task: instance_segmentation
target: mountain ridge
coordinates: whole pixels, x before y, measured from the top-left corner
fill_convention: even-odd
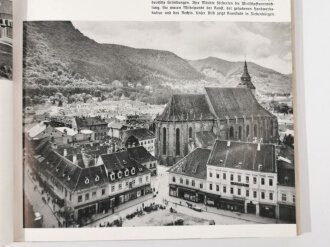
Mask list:
[[[51,96],[59,92],[68,97],[72,94],[78,94],[85,93],[94,96],[100,95],[99,91],[108,97],[117,97],[124,96],[145,101],[149,103],[165,103],[172,92],[179,92],[198,93],[202,91],[204,86],[229,86],[234,87],[238,84],[240,75],[243,69],[242,62],[232,62],[213,57],[196,60],[187,60],[170,51],[150,49],[143,49],[114,44],[99,43],[83,34],[69,21],[33,21],[24,23],[23,72],[24,89],[33,97]],[[273,87],[280,92],[290,90],[289,83],[290,78],[276,71],[252,63],[248,63],[251,76],[258,90],[271,92]],[[123,82],[123,91],[111,85],[116,80]],[[265,87],[264,83],[272,88]]]

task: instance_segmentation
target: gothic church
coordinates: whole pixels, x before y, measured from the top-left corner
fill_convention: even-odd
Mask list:
[[[253,142],[276,143],[278,138],[278,127],[277,118],[261,106],[257,101],[255,97],[255,87],[252,82],[248,70],[247,63],[245,62],[241,81],[236,88],[205,87],[205,94],[183,94],[173,95],[169,101],[162,114],[156,118],[156,150],[155,154],[162,164],[172,165],[189,153],[189,146],[194,144],[198,141],[197,137],[213,135],[215,139]]]

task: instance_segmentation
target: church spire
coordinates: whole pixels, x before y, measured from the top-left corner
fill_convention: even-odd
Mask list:
[[[243,73],[241,77],[241,81],[244,82],[244,81],[247,82],[251,82],[251,76],[249,75],[248,68],[246,60],[246,57],[245,59],[244,68]]]
[[[238,85],[238,87],[243,88],[247,88],[251,90],[254,95],[255,92],[255,87],[252,82],[251,79],[251,77],[248,71],[248,67],[247,62],[245,57],[245,59],[243,73],[240,79],[241,79],[241,81]]]

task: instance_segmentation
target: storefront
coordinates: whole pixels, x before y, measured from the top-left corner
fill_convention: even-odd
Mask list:
[[[232,200],[228,199],[220,198],[220,203],[219,208],[221,209],[233,211],[238,212],[244,213],[244,200],[240,199],[234,199]]]
[[[209,206],[213,206],[219,208],[220,206],[220,196],[211,194],[206,194],[205,197],[206,197],[205,200],[205,204]]]
[[[107,213],[110,208],[110,200],[108,197],[107,199],[102,201],[98,202],[98,206],[97,211],[99,213],[103,213],[103,212]]]
[[[296,213],[295,206],[291,205],[289,205],[279,204],[279,219],[282,220],[289,222],[291,222],[295,223],[296,221]]]
[[[204,203],[205,197],[205,195],[196,190],[188,188],[176,186],[174,185],[170,185],[169,190],[169,195],[175,197],[181,198],[185,200],[195,202],[199,202]]]
[[[276,218],[276,207],[275,205],[259,204],[260,211],[259,214],[261,216],[271,218]]]
[[[145,195],[149,193],[151,190],[150,186],[144,186],[142,187],[136,188],[132,190],[119,194],[116,195],[110,198],[110,208],[119,206],[120,205],[132,200],[136,199]]]
[[[253,202],[249,202],[248,204],[247,202],[247,213],[250,214],[256,214],[256,204],[253,204]]]
[[[171,185],[170,184],[169,191],[169,195],[174,197],[178,197],[177,188],[177,186]]]
[[[196,192],[198,191],[187,188],[180,188],[179,186],[178,191],[178,197],[181,198],[182,198],[189,201],[196,202],[197,202]]]
[[[80,219],[84,217],[89,217],[94,214],[96,213],[96,209],[97,205],[95,204],[79,209],[78,210],[78,219]]]

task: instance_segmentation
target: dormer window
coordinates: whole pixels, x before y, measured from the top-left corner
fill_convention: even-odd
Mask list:
[[[127,161],[125,160],[123,160],[123,164],[127,164]]]
[[[120,170],[117,175],[119,177],[117,178],[122,178],[122,172]]]
[[[138,170],[141,172],[143,169],[140,167]]]
[[[110,175],[110,179],[113,180],[115,179],[115,173],[113,171]]]
[[[99,181],[99,177],[98,174],[95,178],[95,181],[98,182]]]
[[[135,173],[135,169],[134,166],[131,170],[132,175],[136,174]]]
[[[128,176],[129,174],[129,170],[127,168],[125,171],[125,176]]]
[[[85,179],[85,184],[89,184],[89,180],[86,176]]]
[[[70,175],[67,177],[67,181],[70,181],[71,180],[71,176]]]

